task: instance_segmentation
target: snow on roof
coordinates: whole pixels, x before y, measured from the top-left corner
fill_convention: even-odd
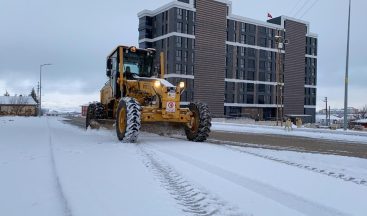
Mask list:
[[[367,123],[367,119],[362,119],[354,121],[356,123]]]
[[[37,104],[34,99],[30,96],[0,96],[0,105],[37,105]]]
[[[340,118],[336,116],[332,115],[330,115],[330,119],[333,120],[341,120],[344,118]],[[326,117],[327,116],[318,114],[317,116],[316,114],[316,118],[317,120],[321,119],[325,119]],[[329,119],[329,116],[328,117]]]

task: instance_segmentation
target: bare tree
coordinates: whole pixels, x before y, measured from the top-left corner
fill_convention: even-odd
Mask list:
[[[13,112],[15,115],[19,115],[22,114],[23,109],[28,105],[28,101],[27,97],[23,97],[21,94],[20,96],[16,96],[12,97],[10,101],[11,105],[13,105]]]
[[[367,105],[366,105],[361,109],[359,111],[359,115],[360,119],[366,119],[367,117]]]

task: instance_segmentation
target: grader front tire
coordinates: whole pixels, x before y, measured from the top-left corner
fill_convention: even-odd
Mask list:
[[[116,120],[116,130],[117,136],[119,140],[128,143],[135,143],[137,140],[140,131],[141,123],[141,111],[140,113],[141,108],[137,101],[135,99],[128,97],[124,97],[126,98],[121,99],[118,106]]]
[[[193,114],[190,125],[185,127],[185,132],[188,140],[196,142],[204,142],[208,137],[210,132],[211,122],[211,114],[207,105],[203,103],[191,103],[190,102],[189,107],[190,110]]]

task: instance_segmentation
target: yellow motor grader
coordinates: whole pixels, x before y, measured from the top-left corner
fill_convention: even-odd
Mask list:
[[[154,49],[137,49],[136,47],[118,46],[107,58],[107,66],[106,73],[108,80],[100,92],[100,102],[91,103],[88,107],[86,119],[86,127],[92,126],[94,122],[114,121],[118,140],[125,142],[136,142],[142,123],[169,122],[184,125],[186,135],[188,140],[198,142],[202,142],[206,140],[210,133],[211,121],[211,115],[206,104],[198,102],[197,103],[191,102],[187,108],[182,108],[180,104],[180,97],[185,89],[185,82],[180,82],[176,86],[164,79],[164,57],[162,53],[160,55],[160,66],[154,66],[154,60],[157,54]]]

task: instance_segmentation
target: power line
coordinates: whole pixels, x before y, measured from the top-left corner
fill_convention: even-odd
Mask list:
[[[297,2],[293,8],[289,11],[289,15],[290,15],[296,10],[299,5],[303,0],[301,0],[297,1]]]
[[[319,0],[315,0],[311,6],[298,18],[301,19],[317,4]]]
[[[293,16],[293,17],[297,17],[295,16],[298,15],[304,8],[309,2],[310,1],[305,1],[303,5],[302,5],[300,9],[299,7],[299,9]]]

